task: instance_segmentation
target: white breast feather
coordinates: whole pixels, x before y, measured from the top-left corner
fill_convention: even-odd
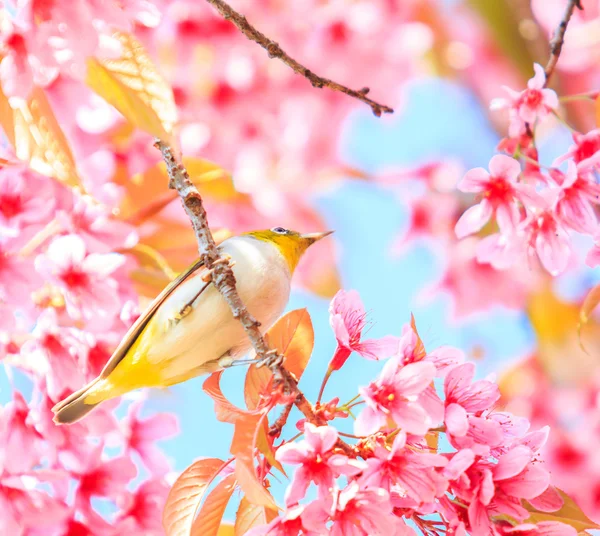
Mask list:
[[[164,335],[153,344],[148,354],[148,359],[160,365],[166,378],[174,378],[208,362],[216,360],[229,351],[235,359],[245,354],[251,345],[239,322],[233,318],[231,311],[220,293],[210,284],[195,302],[193,311],[177,323],[171,322],[177,313],[196,295],[205,283],[198,275],[183,283],[162,305],[151,322],[157,323]],[[251,314],[261,322],[261,331],[266,331],[282,313],[289,299],[291,276],[285,260],[273,244],[248,237],[233,237],[223,243],[222,248],[235,262],[233,270],[236,277],[238,293]]]

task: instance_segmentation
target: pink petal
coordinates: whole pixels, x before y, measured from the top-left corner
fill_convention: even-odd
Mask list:
[[[398,404],[391,409],[391,414],[396,424],[402,428],[408,433],[416,435],[425,435],[429,429],[433,424],[431,418],[421,405],[409,402]]]
[[[559,100],[557,95],[555,91],[551,89],[546,88],[542,90],[543,100],[543,104],[549,108],[556,111],[559,107]]]
[[[335,428],[328,426],[321,426],[317,427],[310,423],[306,423],[304,428],[305,438],[308,445],[313,449],[315,453],[324,454],[330,451],[337,441],[338,436],[338,432]]]
[[[469,170],[459,182],[456,187],[461,191],[467,193],[478,193],[485,190],[489,181],[489,173],[484,168],[480,167]]]
[[[342,316],[337,314],[330,317],[330,324],[335,336],[338,343],[346,348],[350,348],[350,337]]]
[[[432,363],[423,361],[409,364],[401,368],[396,377],[395,385],[400,393],[404,396],[408,396],[420,394],[432,382],[436,372],[435,367]]]
[[[47,249],[46,256],[57,265],[63,267],[74,265],[79,266],[84,259],[86,253],[85,244],[79,236],[75,235],[68,235],[55,238]]]
[[[459,397],[461,392],[469,387],[473,379],[475,372],[475,367],[474,363],[468,362],[452,368],[446,376],[444,383],[444,391],[447,398]]]
[[[503,178],[512,183],[515,182],[521,172],[521,166],[519,162],[513,158],[503,154],[499,154],[492,157],[489,163],[490,174],[494,177]]]
[[[395,458],[400,452],[404,450],[406,443],[406,433],[404,430],[400,430],[393,442],[391,449],[390,456]]]
[[[564,234],[556,231],[550,230],[538,233],[535,241],[536,251],[541,262],[544,267],[551,275],[555,276],[563,272],[567,265],[571,252],[570,242]]]
[[[493,477],[491,471],[484,469],[479,492],[481,502],[485,505],[489,505],[491,501],[494,496],[495,491],[495,487]]]
[[[293,464],[303,464],[309,457],[309,450],[308,445],[304,442],[295,442],[291,443],[286,443],[278,448],[275,454],[276,459],[282,463]]]
[[[81,265],[86,272],[95,274],[103,277],[107,277],[124,264],[126,259],[123,255],[116,253],[101,254],[95,253],[87,256]]]
[[[491,217],[493,212],[493,206],[485,199],[478,204],[471,207],[464,212],[458,221],[455,226],[455,235],[460,239],[479,231],[487,224]]]
[[[544,70],[542,66],[538,63],[534,63],[534,76],[529,80],[527,85],[529,89],[535,89],[542,90],[546,82],[546,78]]]
[[[516,228],[521,219],[519,210],[515,202],[512,202],[507,204],[503,203],[496,207],[496,218],[500,231],[505,234],[513,232]]]
[[[470,533],[474,536],[489,536],[491,533],[491,525],[487,511],[483,504],[477,500],[471,502],[468,508],[468,516],[471,527]]]
[[[542,521],[537,523],[538,534],[541,536],[576,536],[578,533],[576,529],[572,526],[567,524],[556,521]]]
[[[473,451],[469,449],[462,449],[454,454],[454,455],[449,461],[443,471],[443,475],[450,480],[456,480],[474,463],[475,455]]]
[[[554,512],[559,510],[563,506],[564,502],[561,496],[553,486],[549,486],[542,494],[535,498],[529,499],[529,503],[535,508],[544,512]]]
[[[520,444],[525,446],[529,448],[534,452],[538,452],[546,443],[548,439],[550,431],[550,426],[544,426],[539,430],[527,433],[519,442]]]
[[[448,432],[452,435],[461,437],[466,435],[469,427],[466,410],[463,407],[455,403],[452,403],[446,408],[444,420]]]
[[[394,336],[386,336],[380,339],[372,339],[363,341],[353,347],[354,351],[358,353],[364,358],[374,360],[384,359],[396,354],[398,350],[399,338]]]
[[[158,413],[149,418],[138,421],[136,429],[137,437],[143,441],[152,441],[171,437],[176,435],[179,431],[178,419],[174,414],[164,413]]]
[[[306,494],[310,481],[306,467],[301,465],[301,466],[297,468],[286,490],[284,499],[287,507],[298,503]]]
[[[447,374],[451,367],[463,363],[466,357],[463,351],[457,348],[448,346],[443,346],[434,350],[427,355],[426,359],[432,362],[436,367],[437,375],[442,377]]]
[[[367,405],[358,416],[354,424],[354,433],[358,436],[367,436],[376,432],[386,423],[386,417],[383,413],[379,412],[368,406]]]
[[[544,469],[538,465],[533,464],[527,467],[518,475],[507,480],[502,481],[498,483],[502,490],[508,495],[523,499],[532,499],[539,496],[547,489],[550,480],[549,473]]]
[[[513,477],[523,471],[527,465],[532,459],[533,455],[532,451],[527,447],[523,446],[517,446],[500,457],[497,464],[494,469],[494,479],[498,481]]]

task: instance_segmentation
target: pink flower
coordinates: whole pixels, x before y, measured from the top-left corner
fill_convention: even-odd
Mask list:
[[[72,471],[73,475],[79,478],[79,483],[76,493],[76,506],[88,514],[94,514],[90,501],[94,497],[100,497],[109,498],[114,500],[126,493],[126,486],[138,473],[132,460],[123,456],[106,460],[102,459],[103,444],[101,444],[91,450],[83,467]]]
[[[69,508],[61,501],[40,490],[27,488],[20,477],[13,476],[9,477],[0,478],[0,510],[2,514],[0,518],[0,534],[13,535],[29,534],[28,529],[45,527],[43,534],[48,534],[48,528],[61,522],[69,516]]]
[[[124,496],[121,500],[119,505],[121,509],[115,523],[117,529],[114,533],[129,534],[142,534],[150,536],[160,536],[164,534],[164,529],[162,523],[162,512],[171,487],[163,480],[153,479],[144,482],[132,493]]]
[[[558,166],[563,162],[572,158],[575,163],[584,167],[589,167],[597,165],[600,154],[600,129],[595,129],[583,134],[577,132],[573,133],[573,139],[575,144],[571,146],[566,153],[554,161],[553,166]]]
[[[305,437],[304,441],[283,444],[277,451],[276,456],[277,460],[283,463],[296,464],[301,465],[296,470],[291,482],[286,491],[285,502],[287,506],[295,504],[304,497],[311,482],[315,483],[318,487],[321,495],[325,496],[333,486],[335,478],[341,474],[350,474],[359,472],[362,467],[360,463],[354,460],[349,460],[346,456],[339,454],[333,454],[332,450],[338,438],[338,433],[336,429],[328,426],[317,427],[310,423],[305,423],[304,429]]]
[[[531,204],[535,205],[539,204],[538,196],[531,186],[517,183],[517,179],[521,172],[521,167],[518,161],[506,155],[495,155],[489,162],[490,174],[483,168],[476,168],[469,171],[458,184],[458,189],[464,192],[481,194],[482,199],[478,204],[471,207],[461,216],[455,227],[457,237],[461,238],[479,231],[487,224],[491,217],[495,214],[500,229],[507,232],[515,228],[522,219],[516,202],[519,201],[525,205]]]
[[[443,494],[447,487],[447,482],[443,476],[436,472],[435,468],[447,465],[447,459],[440,455],[425,452],[419,453],[406,447],[406,434],[402,429],[394,440],[390,451],[382,445],[375,446],[374,457],[367,459],[367,469],[364,470],[360,480],[362,484],[370,488],[381,488],[390,490],[393,485],[398,485],[411,497],[419,503],[433,502],[436,497]]]
[[[600,265],[600,233],[597,233],[594,239],[594,244],[587,254],[585,260],[585,264],[592,268],[596,267],[596,266]]]
[[[170,465],[164,454],[155,443],[156,441],[174,436],[178,433],[178,422],[176,416],[168,413],[159,413],[145,419],[139,419],[138,415],[141,408],[141,402],[135,402],[130,406],[124,434],[126,442],[126,448],[136,451],[147,468],[156,476],[164,476],[170,469]]]
[[[436,370],[432,363],[424,362],[413,363],[400,368],[395,360],[390,360],[385,365],[379,377],[367,386],[358,389],[365,400],[366,406],[355,422],[355,433],[360,436],[366,436],[376,432],[386,424],[388,418],[393,419],[396,424],[408,433],[423,435],[435,424],[432,417],[419,399],[419,395],[425,392],[435,376]]]
[[[477,414],[490,409],[500,396],[498,386],[491,382],[484,380],[473,381],[476,366],[472,363],[466,363],[452,368],[448,373],[444,381],[445,405],[445,422],[448,433],[455,436],[465,436],[469,428],[468,414]]]
[[[303,516],[304,525],[309,529],[322,533],[327,521],[333,521],[327,533],[332,536],[378,536],[397,535],[403,524],[400,519],[393,515],[388,492],[382,489],[361,489],[357,481],[352,481],[346,488],[340,491],[334,492],[334,496],[316,501],[308,505]]]
[[[575,165],[574,161],[569,161],[566,175],[558,170],[552,170],[551,175],[559,185],[558,195],[555,204],[556,217],[564,224],[581,233],[594,234],[599,226],[594,209],[591,203],[600,203],[600,186],[595,181],[590,169]]]
[[[87,251],[99,253],[106,253],[112,250],[131,247],[137,242],[137,235],[134,228],[130,225],[112,217],[110,212],[106,207],[92,202],[81,196],[76,196],[74,205],[70,211],[60,213],[59,220],[65,230],[82,238],[85,243]]]
[[[78,235],[67,235],[55,239],[50,245],[45,255],[37,256],[35,263],[38,271],[52,281],[62,290],[65,297],[68,312],[74,319],[82,316],[88,320],[92,318],[112,322],[111,316],[119,309],[120,305],[116,281],[109,276],[125,262],[124,256],[115,253],[107,254],[86,254],[85,242]]]
[[[0,168],[0,227],[7,227],[15,229],[21,229],[28,225],[48,222],[54,210],[55,205],[48,179],[40,176],[35,173],[20,166],[6,166]]]
[[[329,366],[329,370],[337,370],[341,368],[352,352],[356,352],[364,358],[375,360],[388,357],[393,354],[397,346],[397,338],[390,336],[378,339],[361,340],[362,332],[366,325],[366,313],[358,292],[354,290],[347,291],[339,290],[331,302],[329,310],[330,316],[330,323],[337,341],[338,346]]]
[[[266,525],[252,529],[245,536],[295,536],[302,534],[309,536],[315,536],[323,533],[323,527],[318,527],[318,532],[307,530],[303,524],[302,518],[305,508],[303,505],[295,505]]]
[[[503,536],[507,535],[516,536],[575,536],[578,534],[575,528],[567,524],[556,521],[541,521],[536,524],[528,523],[514,526],[507,522],[503,522],[496,524],[494,528],[495,533]]]
[[[30,259],[21,257],[11,250],[10,243],[0,238],[0,301],[21,307],[29,307],[31,300],[31,293],[42,285],[42,280],[36,271]]]
[[[0,416],[0,473],[5,472],[13,474],[25,473],[30,470],[41,461],[44,450],[43,439],[34,426],[30,416],[30,408],[20,392],[14,391],[13,400],[4,407]]]
[[[508,99],[495,99],[491,105],[492,109],[510,108],[510,117],[509,136],[516,137],[525,132],[525,123],[533,125],[537,119],[542,119],[548,115],[551,111],[558,109],[559,105],[558,97],[553,90],[545,88],[546,79],[543,67],[538,64],[534,64],[534,77],[529,80],[526,89],[520,92],[515,91],[505,86],[503,88],[509,95]]]

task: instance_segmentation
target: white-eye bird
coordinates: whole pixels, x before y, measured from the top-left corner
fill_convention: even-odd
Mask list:
[[[142,387],[167,387],[199,375],[213,372],[242,357],[250,348],[250,342],[239,321],[234,319],[231,310],[222,296],[206,276],[207,268],[198,260],[166,287],[132,326],[98,377],[54,407],[54,421],[61,424],[76,422],[102,402]],[[261,324],[261,331],[266,331],[281,315],[288,301],[292,275],[301,257],[308,247],[332,232],[304,234],[278,227],[272,229],[252,232],[225,240],[219,247],[221,253],[231,257],[239,295],[249,311]]]

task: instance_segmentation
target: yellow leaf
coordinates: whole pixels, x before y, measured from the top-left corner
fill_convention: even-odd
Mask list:
[[[235,531],[234,527],[235,526],[230,523],[223,523],[219,528],[217,535],[218,536],[235,536]]]
[[[191,532],[191,536],[219,536],[221,521],[227,505],[236,486],[235,475],[231,474],[223,479],[210,493],[204,502],[194,522]]]
[[[271,522],[277,515],[273,510],[268,509],[263,506],[253,504],[244,497],[241,500],[236,516],[234,528],[234,536],[243,536],[253,528],[265,525]]]
[[[190,534],[196,512],[208,487],[224,466],[224,461],[214,458],[205,458],[197,461],[190,466],[177,478],[170,491],[163,512],[162,522],[167,536],[178,536]]]
[[[587,529],[600,529],[600,525],[598,525],[588,518],[577,504],[563,491],[557,488],[557,490],[564,502],[562,508],[557,511],[548,513],[537,510],[525,502],[524,505],[531,515],[524,523],[537,523],[543,521],[556,521],[564,523],[573,527],[579,532],[585,531]]]
[[[145,131],[172,144],[171,135],[173,126],[177,118],[172,89],[161,75],[142,45],[136,38],[129,34],[118,32],[116,36],[122,45],[122,56],[117,59],[98,60],[93,58],[89,59],[86,80],[87,85],[123,114],[128,121]]]
[[[587,327],[580,340],[578,327],[580,320],[580,304],[561,301],[555,296],[549,283],[530,296],[527,309],[529,318],[537,338],[538,347],[537,358],[546,375],[553,381],[569,385],[575,385],[582,381],[586,381],[599,364],[600,348],[600,326],[592,318],[588,323]],[[589,352],[582,350],[583,344]]]
[[[53,177],[70,186],[80,186],[80,181],[76,169],[74,158],[65,136],[57,121],[44,91],[40,87],[35,87],[27,101],[23,101],[12,107],[0,88],[0,123],[18,158],[29,163],[32,169],[42,174]]]

